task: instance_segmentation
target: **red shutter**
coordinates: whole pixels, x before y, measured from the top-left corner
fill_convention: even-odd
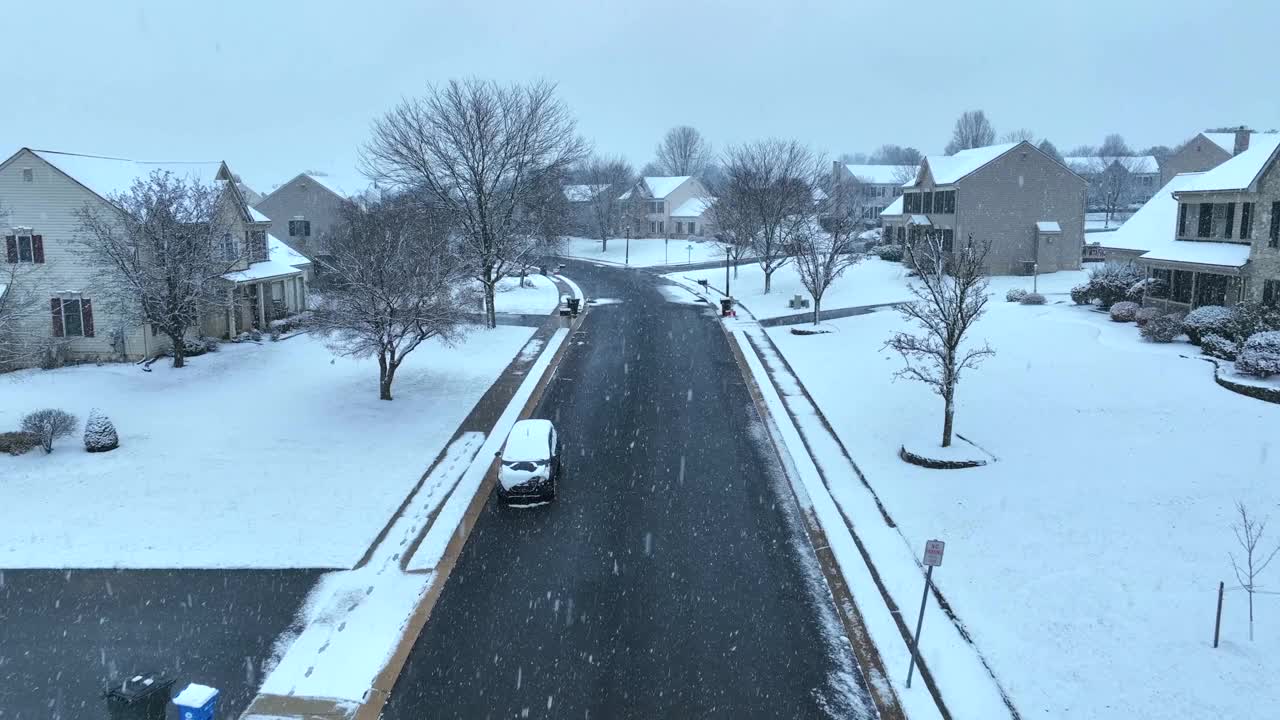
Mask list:
[[[6,262],[11,263],[18,263],[18,251],[17,247],[16,236],[12,235],[5,235],[6,247]]]
[[[45,260],[42,237],[42,235],[33,235],[32,240],[33,258],[34,262],[43,264]]]
[[[51,307],[53,323],[53,333],[54,337],[63,337],[64,333],[63,322],[61,310],[61,300],[58,298],[51,298]]]
[[[81,304],[82,310],[82,319],[83,333],[85,337],[94,337],[94,326],[91,300],[87,299],[83,299]]]

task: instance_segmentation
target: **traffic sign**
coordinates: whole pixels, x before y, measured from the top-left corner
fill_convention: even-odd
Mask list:
[[[942,565],[945,544],[942,540],[928,540],[926,544],[923,563],[927,566],[935,567]]]

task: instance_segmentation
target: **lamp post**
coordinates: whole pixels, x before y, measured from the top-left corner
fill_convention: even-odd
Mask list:
[[[631,232],[631,228],[629,224],[626,230],[626,241],[624,261],[624,265],[629,265],[629,244]]]
[[[664,233],[664,265],[669,264],[668,250],[669,246],[670,233],[669,231]]]
[[[730,261],[731,255],[726,249],[726,257],[725,270],[726,274],[725,291],[725,297],[731,297],[730,288],[730,268],[731,264]]]

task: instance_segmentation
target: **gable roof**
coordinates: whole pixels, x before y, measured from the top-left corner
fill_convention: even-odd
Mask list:
[[[566,199],[571,202],[587,202],[596,198],[600,193],[608,188],[609,184],[571,184],[563,186],[562,190]]]
[[[129,159],[45,150],[29,149],[32,153],[104,199],[110,196],[127,192],[136,180],[145,178],[157,170],[170,172],[188,182],[196,181],[209,186],[220,180],[232,180],[231,174],[222,161],[164,162],[138,161]]]
[[[645,185],[650,193],[653,199],[664,199],[693,176],[655,176],[653,177],[644,177],[642,181]]]
[[[671,212],[671,217],[701,217],[712,205],[714,199],[698,197],[693,197],[688,199],[677,208]]]
[[[1177,203],[1174,195],[1204,174],[1199,172],[1177,174],[1116,230],[1099,234],[1105,236],[1097,243],[1103,247],[1135,251],[1146,251],[1173,241],[1176,233]]]
[[[913,180],[903,184],[903,187],[912,187],[919,181],[926,165],[936,185],[950,185],[984,166],[1022,143],[1005,143],[960,151],[952,155],[930,155],[925,158],[917,175]]]
[[[879,165],[857,164],[846,164],[845,167],[851,175],[865,183],[874,184],[900,184],[902,177],[910,176],[914,177],[918,169],[917,165]]]
[[[1249,148],[1212,169],[1200,175],[1192,182],[1183,187],[1179,192],[1203,192],[1248,190],[1272,161],[1280,144],[1280,135],[1260,134],[1252,137]]]
[[[246,270],[230,272],[220,276],[233,282],[243,282],[264,280],[270,278],[299,274],[304,268],[310,265],[311,261],[285,244],[273,235],[268,232],[268,260],[253,262]]]
[[[1216,145],[1229,154],[1234,154],[1235,133],[1209,132],[1199,133],[1208,140]]]

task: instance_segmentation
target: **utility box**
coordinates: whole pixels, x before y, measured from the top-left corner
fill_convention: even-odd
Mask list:
[[[171,688],[175,681],[157,672],[145,672],[111,684],[104,693],[110,720],[165,720]]]
[[[220,691],[211,687],[190,682],[172,701],[178,709],[181,720],[213,720]]]

